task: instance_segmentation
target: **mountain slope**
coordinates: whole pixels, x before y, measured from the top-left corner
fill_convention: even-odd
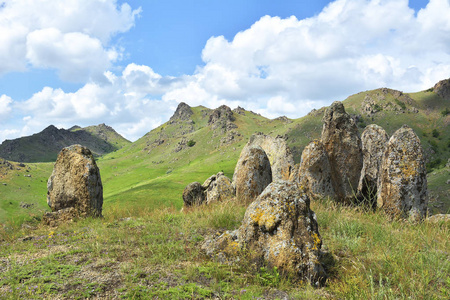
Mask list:
[[[56,160],[57,155],[62,148],[74,144],[80,144],[89,148],[97,155],[102,155],[117,150],[130,143],[130,142],[117,133],[114,129],[104,124],[82,128],[75,126],[68,130],[55,128],[52,124],[39,133],[33,135],[12,140],[7,140],[0,144],[0,157],[8,160],[22,162],[51,162]]]

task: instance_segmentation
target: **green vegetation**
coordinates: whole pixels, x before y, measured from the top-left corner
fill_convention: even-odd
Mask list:
[[[450,295],[450,263],[448,251],[450,247],[450,228],[448,224],[423,223],[419,224],[390,220],[380,212],[373,213],[324,201],[312,203],[312,208],[316,212],[321,234],[327,254],[322,258],[330,277],[324,287],[315,290],[306,283],[282,275],[274,268],[267,266],[259,267],[243,257],[237,265],[226,265],[205,256],[200,249],[205,237],[218,231],[238,228],[246,208],[231,202],[182,211],[164,208],[152,210],[109,210],[102,219],[87,219],[52,229],[33,223],[38,229],[0,228],[1,245],[0,250],[0,288],[4,299],[12,299],[33,297],[37,299],[58,298],[85,298],[104,297],[152,299],[156,297],[170,299],[238,298],[243,299],[288,297],[315,299],[329,298],[348,299],[396,299],[400,298],[425,299],[447,299]]]
[[[450,229],[448,223],[431,224],[426,222],[415,224],[387,218],[383,213],[367,211],[323,201],[313,203],[326,253],[323,258],[329,277],[324,288],[314,289],[306,283],[284,276],[269,266],[258,266],[244,258],[237,265],[225,265],[204,255],[200,246],[209,234],[238,228],[246,208],[232,202],[181,211],[182,203],[181,194],[187,183],[201,181],[220,171],[231,178],[241,150],[255,131],[273,135],[286,135],[297,164],[304,146],[321,135],[324,108],[296,120],[269,120],[255,113],[234,114],[237,134],[230,138],[230,133],[207,127],[209,108],[193,107],[192,122],[165,123],[137,141],[97,159],[104,188],[103,219],[80,220],[54,229],[40,225],[40,218],[48,208],[46,201],[46,182],[52,171],[53,163],[29,163],[17,170],[17,162],[12,170],[0,168],[0,224],[0,278],[0,294],[2,299],[98,298],[150,299],[154,298],[179,299],[235,298],[243,299],[270,298],[343,299],[448,299],[450,295],[450,263],[448,251],[450,247]],[[450,132],[444,116],[445,104],[433,91],[409,94],[412,100],[407,105],[418,109],[418,113],[398,111],[395,99],[406,106],[394,92],[379,89],[354,95],[343,101],[348,113],[361,115],[361,103],[367,95],[377,100],[377,112],[370,116],[363,115],[364,124],[375,123],[381,125],[390,135],[404,124],[410,125],[419,136],[428,157],[430,208],[433,213],[450,213],[448,169],[444,167],[450,154]],[[188,141],[186,148],[174,151],[183,137]],[[32,206],[22,209],[23,202]]]
[[[450,115],[450,110],[447,106],[445,109],[441,111],[441,115],[444,117],[448,115],[449,113]]]

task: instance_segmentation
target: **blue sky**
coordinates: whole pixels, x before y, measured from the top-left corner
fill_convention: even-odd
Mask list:
[[[181,100],[192,106],[202,105],[212,108],[225,104],[233,108],[239,105],[272,118],[283,115],[293,118],[301,117],[311,110],[344,99],[352,93],[385,86],[409,92],[425,89],[450,76],[450,0],[413,1],[399,0],[276,1],[260,0],[243,1],[183,0],[150,1],[78,0],[0,1],[0,141],[38,132],[51,124],[66,128],[76,124],[82,126],[106,123],[131,140],[135,140],[168,119]]]

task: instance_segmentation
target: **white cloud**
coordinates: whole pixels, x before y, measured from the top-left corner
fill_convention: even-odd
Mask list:
[[[12,109],[10,105],[13,102],[11,98],[6,95],[1,95],[0,98],[0,123],[4,123],[7,120]]]
[[[120,57],[121,53],[109,44],[111,37],[120,32],[127,32],[134,24],[135,19],[139,14],[141,9],[133,10],[126,2],[119,7],[116,0],[93,0],[87,1],[69,0],[65,1],[43,0],[17,0],[5,2],[0,9],[0,71],[0,75],[8,72],[25,70],[28,65],[38,68],[51,68],[56,69],[64,80],[75,81],[83,81],[88,79],[92,76],[97,76],[107,70],[111,63]]]

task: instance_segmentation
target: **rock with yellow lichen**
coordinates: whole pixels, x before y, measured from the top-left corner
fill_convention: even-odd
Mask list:
[[[225,261],[239,261],[239,256],[245,256],[253,261],[262,262],[271,267],[277,267],[281,273],[297,276],[302,280],[306,280],[315,285],[320,285],[327,276],[320,261],[322,241],[319,232],[315,214],[310,208],[309,198],[303,190],[299,188],[298,183],[287,181],[278,181],[270,184],[247,209],[241,226],[236,231],[228,231],[220,235],[207,238],[202,248],[210,255]]]
[[[380,182],[377,198],[377,205],[383,209],[392,216],[397,217],[407,218],[414,221],[418,221],[426,217],[428,200],[426,170],[423,151],[419,139],[412,129],[405,124],[393,134],[388,143],[387,148],[384,154],[381,167]]]

